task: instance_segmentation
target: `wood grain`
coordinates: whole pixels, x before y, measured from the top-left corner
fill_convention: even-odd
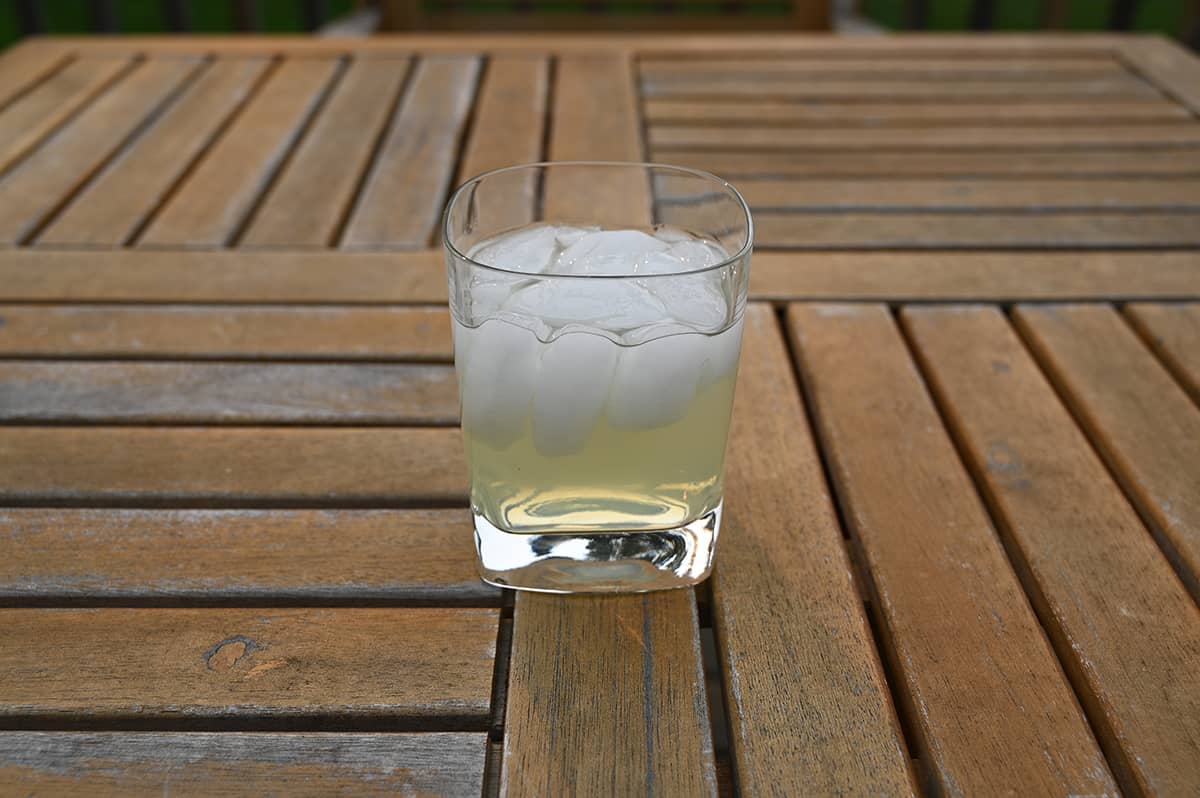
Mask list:
[[[410,69],[410,58],[354,59],[345,71],[332,95],[259,209],[240,243],[248,247],[325,247],[332,244],[349,209],[393,105]]]
[[[1186,795],[1200,783],[1200,612],[1078,428],[999,311],[989,308],[912,309],[904,317],[936,396],[983,491],[1030,596],[1081,699],[1125,793]]]
[[[125,721],[153,727],[326,726],[367,721],[386,722],[389,729],[451,727],[482,731],[488,709],[499,610],[479,608],[413,608],[343,609],[107,608],[103,609],[0,609],[7,644],[0,649],[0,672],[20,676],[0,682],[0,716],[6,723],[87,720]]]
[[[337,303],[350,304],[445,303],[448,297],[444,252],[432,250],[409,253],[277,252],[249,250],[200,252],[148,250],[104,251],[53,251],[0,248],[0,298],[6,301],[220,303]]]
[[[1022,306],[1014,315],[1014,321],[1045,371],[1157,539],[1195,599],[1200,603],[1200,411],[1112,307],[1101,305],[1055,306]]]
[[[152,116],[199,66],[194,60],[174,58],[147,61],[102,95],[0,180],[0,243],[16,244],[29,235],[100,168],[145,121]]]
[[[463,504],[466,492],[461,436],[457,429],[387,428],[300,428],[44,427],[0,427],[0,500],[15,504],[67,504],[135,506],[360,506],[385,507],[407,504]]]
[[[757,304],[748,306],[725,478],[726,512],[713,584],[713,617],[729,715],[736,781],[743,794],[844,794],[903,795],[915,793],[905,748],[851,571],[785,347],[771,307]]]
[[[480,69],[480,58],[461,56],[434,56],[421,59],[414,69],[409,86],[394,117],[339,244],[343,249],[424,248],[430,243],[454,174],[459,145],[466,129]]]
[[[1126,306],[1125,316],[1198,405],[1200,405],[1200,303],[1150,304],[1139,303]]]
[[[1149,98],[1099,101],[1085,104],[1056,102],[1049,100],[1016,100],[1005,104],[1003,114],[998,116],[996,103],[964,101],[951,103],[932,101],[890,102],[884,100],[868,101],[703,100],[657,99],[645,100],[644,110],[647,121],[652,124],[718,124],[738,127],[772,124],[795,126],[875,126],[906,125],[973,126],[983,122],[1003,127],[1042,124],[1064,126],[1169,122],[1184,123],[1193,119],[1186,108],[1164,100]],[[960,69],[970,64],[966,60],[959,60]]]
[[[156,798],[181,791],[194,796],[224,796],[234,792],[296,796],[354,795],[359,796],[479,796],[481,788],[486,734],[476,733],[366,734],[360,733],[235,733],[7,732],[0,734],[0,788],[24,795],[83,793],[100,798]]]
[[[687,75],[667,79],[643,78],[640,85],[646,97],[668,97],[725,99],[746,97],[758,100],[766,98],[809,100],[824,99],[914,99],[950,102],[961,100],[992,100],[1001,106],[1011,100],[1045,98],[1084,103],[1091,101],[1155,95],[1152,86],[1130,75],[1090,79],[1050,78],[1040,80],[1000,79],[981,81],[887,80],[808,80],[801,77],[787,80],[763,81],[759,75]]]
[[[5,542],[6,557],[0,562],[0,602],[23,602],[234,603],[275,604],[284,603],[418,602],[498,604],[500,593],[477,578],[470,515],[464,510],[293,511],[0,509],[0,539]]]
[[[226,122],[241,108],[268,66],[266,59],[223,59],[211,64],[132,146],[117,156],[38,237],[38,244],[60,245],[119,246],[127,242],[146,221],[192,164],[219,134]]]
[[[48,46],[41,41],[28,38],[6,48],[0,55],[0,107],[6,106],[15,99],[35,88],[39,83],[63,67],[70,58],[70,54],[55,46]]]
[[[450,425],[458,423],[458,394],[453,367],[440,365],[366,364],[232,363],[0,361],[0,423],[194,424],[257,424]]]
[[[1164,36],[1142,37],[1124,42],[1119,50],[1120,58],[1146,79],[1166,94],[1189,108],[1196,113],[1200,113],[1200,65],[1194,54]]]
[[[754,210],[794,210],[817,211],[850,210],[898,210],[915,209],[935,211],[994,210],[1033,212],[1049,210],[1079,212],[1111,209],[1188,211],[1200,209],[1200,182],[1173,179],[1109,180],[1096,179],[1050,180],[972,179],[962,180],[899,179],[819,180],[742,179],[737,181],[737,188]]]
[[[139,246],[220,247],[230,243],[261,194],[270,184],[285,158],[302,133],[336,71],[337,62],[327,59],[286,59],[275,68],[231,126],[209,150],[137,240]]]
[[[458,185],[483,172],[508,166],[542,161],[548,97],[549,65],[546,57],[497,56],[490,59],[480,87],[472,129],[465,145],[456,181]],[[538,187],[535,172],[529,171],[520,180],[505,184],[505,191],[511,185],[516,195],[506,204],[490,203],[481,206],[480,230],[500,231],[532,222],[536,208]]]
[[[823,150],[918,151],[1017,149],[1063,149],[1075,151],[1091,148],[1136,150],[1151,147],[1194,147],[1200,143],[1200,125],[1154,124],[1119,126],[1014,126],[904,127],[897,125],[882,127],[822,127],[796,128],[775,126],[749,127],[682,125],[660,125],[652,125],[648,131],[650,147],[669,149],[717,149],[725,151],[766,150],[795,151],[809,149]]]
[[[735,75],[776,76],[808,80],[836,79],[895,80],[907,81],[922,78],[940,79],[949,73],[962,80],[1020,78],[1034,80],[1061,78],[1090,78],[1126,76],[1127,70],[1118,60],[1107,56],[1046,59],[1042,58],[939,58],[886,56],[867,59],[854,57],[830,59],[746,53],[736,57],[688,58],[642,58],[639,62],[640,75],[653,79],[662,78]]]
[[[717,792],[694,595],[689,589],[621,596],[561,596],[519,592],[516,599],[506,714],[501,796],[713,795]]]
[[[807,177],[888,177],[913,176],[996,177],[1048,177],[1103,176],[1113,178],[1167,177],[1194,178],[1200,175],[1200,150],[1182,149],[1125,151],[1119,150],[1064,150],[1060,152],[1042,152],[1029,150],[910,152],[804,152],[699,152],[655,147],[649,153],[654,160],[706,170],[728,177],[756,176]]]
[[[548,158],[555,161],[585,160],[638,162],[644,160],[642,137],[632,66],[628,58],[620,55],[560,57],[556,66]],[[579,169],[570,171],[552,171],[546,175],[544,202],[547,216],[566,221],[629,226],[649,223],[651,216],[648,177],[633,170],[607,171]]]
[[[992,247],[1039,249],[1200,248],[1200,212],[1161,212],[1136,214],[1108,211],[1104,212],[1026,214],[1009,212],[963,213],[897,213],[875,212],[790,214],[774,212],[755,213],[755,243],[765,247],[809,249],[830,248],[899,249],[987,248]]]
[[[844,516],[870,579],[871,600],[881,616],[887,649],[915,736],[921,763],[937,790],[965,795],[1007,790],[1024,794],[1105,794],[1116,790],[1103,758],[980,502],[886,308],[880,306],[794,305],[789,308],[790,330]]]
[[[180,358],[321,359],[388,359],[449,360],[452,356],[449,314],[444,308],[250,307],[66,305],[38,306],[0,305],[0,357]]]
[[[34,148],[50,133],[71,117],[131,67],[131,60],[123,58],[90,58],[84,57],[73,61],[0,112],[0,172],[4,171]]]

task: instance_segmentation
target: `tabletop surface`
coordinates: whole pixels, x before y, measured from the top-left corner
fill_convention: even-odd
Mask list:
[[[1099,36],[833,38],[772,35],[313,39],[44,39],[0,56],[0,793],[11,794],[395,794],[436,795],[1197,794],[1200,772],[1200,61],[1159,38]],[[755,210],[757,243],[726,475],[726,513],[715,576],[697,589],[621,597],[510,596],[475,579],[443,270],[434,232],[449,189],[462,178],[496,166],[542,159],[658,160],[709,169],[735,182]]]

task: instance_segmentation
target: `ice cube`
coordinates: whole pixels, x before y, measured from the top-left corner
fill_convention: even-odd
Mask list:
[[[641,285],[626,280],[586,279],[552,279],[534,284],[514,294],[504,305],[504,311],[543,322],[550,330],[557,330],[572,324],[584,325],[617,334],[666,319],[667,310],[663,303]]]
[[[654,230],[654,237],[668,244],[672,244],[683,241],[693,240],[693,236],[678,228],[669,226],[661,226]]]
[[[728,305],[724,291],[722,270],[675,276],[652,278],[646,281],[649,290],[664,306],[667,318],[686,325],[698,331],[714,332],[722,327],[727,320]]]
[[[480,263],[498,268],[528,273],[540,273],[546,271],[552,264],[560,249],[558,242],[559,228],[548,224],[538,224],[482,241],[468,252],[468,257]]]
[[[539,366],[540,344],[533,332],[502,321],[492,320],[474,329],[459,324],[455,324],[455,357],[461,384],[463,426],[470,432],[498,448],[503,448],[517,439],[522,432],[529,410]]]
[[[681,271],[699,269],[718,264],[727,258],[725,251],[719,246],[713,242],[701,239],[690,239],[673,243],[667,251],[668,255],[676,259],[682,266]]]
[[[622,275],[635,273],[638,262],[648,254],[667,250],[668,244],[638,230],[602,230],[588,233],[580,237],[559,254],[554,270],[559,273],[581,275]]]
[[[556,239],[557,245],[562,249],[566,249],[576,242],[586,234],[597,232],[601,229],[599,226],[582,226],[560,225],[557,228]]]
[[[697,333],[685,333],[659,338],[623,350],[616,368],[609,397],[608,418],[614,426],[647,429],[666,425],[678,420],[685,414],[694,396],[705,367],[706,356],[710,354],[713,339]]]
[[[737,365],[741,342],[743,327],[743,320],[739,319],[733,326],[717,335],[708,338],[709,343],[701,380],[701,385],[706,385],[728,376]]]
[[[606,402],[620,347],[606,338],[588,333],[567,333],[544,348],[533,397],[533,439],[536,450],[546,456],[562,456],[579,452],[584,446]]]

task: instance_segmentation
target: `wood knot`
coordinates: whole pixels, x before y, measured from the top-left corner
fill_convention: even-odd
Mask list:
[[[244,657],[260,647],[253,639],[243,636],[235,636],[220,641],[205,652],[204,659],[209,670],[220,672],[228,671],[232,668]]]

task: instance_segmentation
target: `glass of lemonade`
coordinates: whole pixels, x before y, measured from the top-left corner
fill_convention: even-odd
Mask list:
[[[692,585],[709,575],[722,511],[722,474],[740,346],[752,240],[752,222],[745,202],[732,186],[712,174],[653,164],[562,162],[509,167],[473,178],[453,193],[445,214],[444,235],[465,447],[479,567],[484,580],[500,586],[554,592],[641,591]]]

